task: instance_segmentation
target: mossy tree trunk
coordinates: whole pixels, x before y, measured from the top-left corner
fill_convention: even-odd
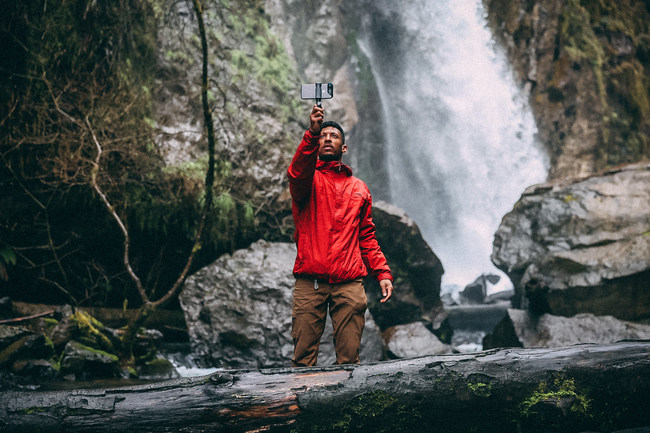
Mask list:
[[[550,349],[502,349],[472,354],[432,356],[367,365],[249,371],[221,371],[210,376],[184,379],[137,387],[82,391],[5,393],[0,400],[0,426],[7,432],[68,431],[118,432],[136,430],[140,432],[181,431],[204,432],[212,431],[373,432],[517,432],[558,431],[566,432],[607,431],[650,425],[650,342],[622,342],[605,346],[587,345]]]

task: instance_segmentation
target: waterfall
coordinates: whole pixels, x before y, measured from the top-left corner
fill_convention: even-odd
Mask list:
[[[383,152],[389,200],[404,209],[419,226],[425,239],[440,258],[445,269],[442,291],[457,291],[485,272],[500,275],[502,282],[492,290],[511,289],[511,283],[490,261],[493,237],[503,215],[510,210],[526,187],[545,180],[548,169],[547,157],[536,139],[536,127],[525,97],[515,83],[504,56],[495,45],[485,19],[485,12],[481,0],[411,0],[400,2],[381,0],[370,3],[362,18],[356,42],[373,75],[381,102],[380,116],[384,139]],[[372,155],[352,155],[355,159],[368,158]]]

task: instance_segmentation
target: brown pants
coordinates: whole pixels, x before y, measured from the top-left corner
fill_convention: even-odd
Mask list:
[[[364,314],[367,307],[367,299],[362,279],[335,284],[330,284],[325,281],[297,277],[294,292],[292,318],[292,330],[291,334],[294,344],[294,356],[292,360],[292,366],[316,366],[321,336],[324,330],[328,308],[332,322],[337,364],[359,363],[359,350],[361,338],[365,322]]]

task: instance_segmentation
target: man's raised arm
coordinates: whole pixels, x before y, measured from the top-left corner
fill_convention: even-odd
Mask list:
[[[322,108],[315,105],[310,114],[310,127],[305,133],[301,142],[298,147],[287,172],[289,179],[291,196],[295,202],[301,204],[306,200],[310,193],[317,160],[318,150],[318,141],[324,114]]]

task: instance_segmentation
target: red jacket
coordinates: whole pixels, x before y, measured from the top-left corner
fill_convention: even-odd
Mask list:
[[[306,131],[288,169],[295,231],[294,237],[297,247],[297,255],[293,271],[295,275],[326,279],[332,284],[368,276],[368,271],[379,280],[392,278],[388,265],[375,237],[375,226],[372,221],[371,212],[372,202],[371,195],[365,183],[352,175],[351,168],[339,162],[325,162],[318,160],[318,137]]]

